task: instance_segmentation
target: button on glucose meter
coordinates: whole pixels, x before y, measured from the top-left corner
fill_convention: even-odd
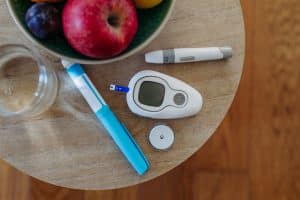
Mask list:
[[[130,81],[128,86],[129,90],[127,94],[127,103],[131,111],[137,115],[155,119],[174,119],[187,117],[195,115],[200,111],[202,107],[203,101],[201,94],[195,89],[190,86],[184,82],[175,78],[162,73],[149,70],[145,70],[138,73],[134,75]]]
[[[173,130],[168,126],[164,125],[157,125],[159,126],[155,126],[150,132],[149,136],[149,140],[151,144],[155,149],[160,150],[166,150],[170,148],[173,144],[175,139]]]
[[[174,101],[176,105],[183,105],[185,102],[186,101],[185,96],[181,93],[177,93],[174,97]]]

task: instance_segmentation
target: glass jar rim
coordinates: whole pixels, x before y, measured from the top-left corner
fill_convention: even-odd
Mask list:
[[[13,54],[17,55],[19,52],[22,57],[26,57],[30,58],[35,62],[38,69],[38,78],[37,85],[33,93],[32,98],[28,101],[30,102],[20,109],[16,111],[11,111],[0,107],[0,116],[8,118],[13,117],[21,117],[31,115],[34,113],[40,114],[38,111],[39,107],[38,105],[42,102],[45,97],[45,93],[47,89],[47,84],[49,84],[49,78],[48,74],[49,70],[46,69],[51,66],[47,66],[46,61],[35,49],[27,46],[23,44],[16,44],[11,43],[7,44],[0,44],[0,53],[4,51],[4,56],[6,55]],[[51,75],[54,79],[52,84],[54,84],[56,88],[54,93],[58,92],[57,91],[57,78],[55,73]],[[17,57],[10,59],[12,60],[17,58]]]

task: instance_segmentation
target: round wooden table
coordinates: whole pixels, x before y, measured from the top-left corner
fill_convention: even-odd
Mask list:
[[[200,148],[214,132],[223,119],[233,100],[239,83],[243,68],[245,41],[243,18],[239,0],[178,0],[175,9],[163,32],[145,49],[134,56],[117,63],[98,66],[84,66],[89,76],[113,110],[129,129],[149,159],[152,167],[147,174],[141,177],[136,174],[98,122],[80,94],[59,64],[58,58],[49,57],[57,68],[60,79],[59,95],[55,103],[47,113],[37,117],[17,122],[7,123],[0,121],[0,157],[13,166],[29,175],[50,183],[61,186],[80,189],[113,189],[133,185],[147,181],[165,173],[182,163]],[[195,117],[177,120],[152,120],[136,116],[130,112],[126,104],[125,96],[109,92],[108,85],[112,83],[127,84],[131,76],[137,72],[146,69],[156,70],[176,77],[185,81],[201,92],[204,98],[204,105],[202,111]],[[143,57],[144,53],[153,50],[180,47],[204,47],[206,46],[232,46],[234,50],[234,55],[232,59],[225,61],[170,65],[155,65],[145,64]],[[147,138],[150,130],[156,123],[165,123],[171,126],[175,132],[175,144],[170,150],[162,152],[154,150],[150,145]],[[4,0],[0,0],[0,44],[7,43],[27,43],[10,18]]]

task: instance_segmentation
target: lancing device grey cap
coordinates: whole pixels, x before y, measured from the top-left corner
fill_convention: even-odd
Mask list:
[[[223,55],[224,59],[231,58],[233,55],[233,51],[231,47],[221,47],[219,48]]]

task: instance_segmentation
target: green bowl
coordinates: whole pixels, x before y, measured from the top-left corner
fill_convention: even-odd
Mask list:
[[[128,48],[124,52],[117,56],[109,59],[98,60],[87,57],[74,51],[63,36],[58,36],[57,38],[48,40],[40,40],[34,37],[28,29],[25,23],[25,15],[27,10],[32,4],[30,0],[6,0],[10,13],[18,26],[21,30],[33,43],[46,49],[51,53],[61,58],[84,64],[102,64],[109,63],[123,59],[136,53],[150,43],[161,31],[168,20],[175,3],[175,0],[165,0],[159,5],[151,9],[145,10],[137,10],[138,15],[139,25],[138,31],[134,39]]]

